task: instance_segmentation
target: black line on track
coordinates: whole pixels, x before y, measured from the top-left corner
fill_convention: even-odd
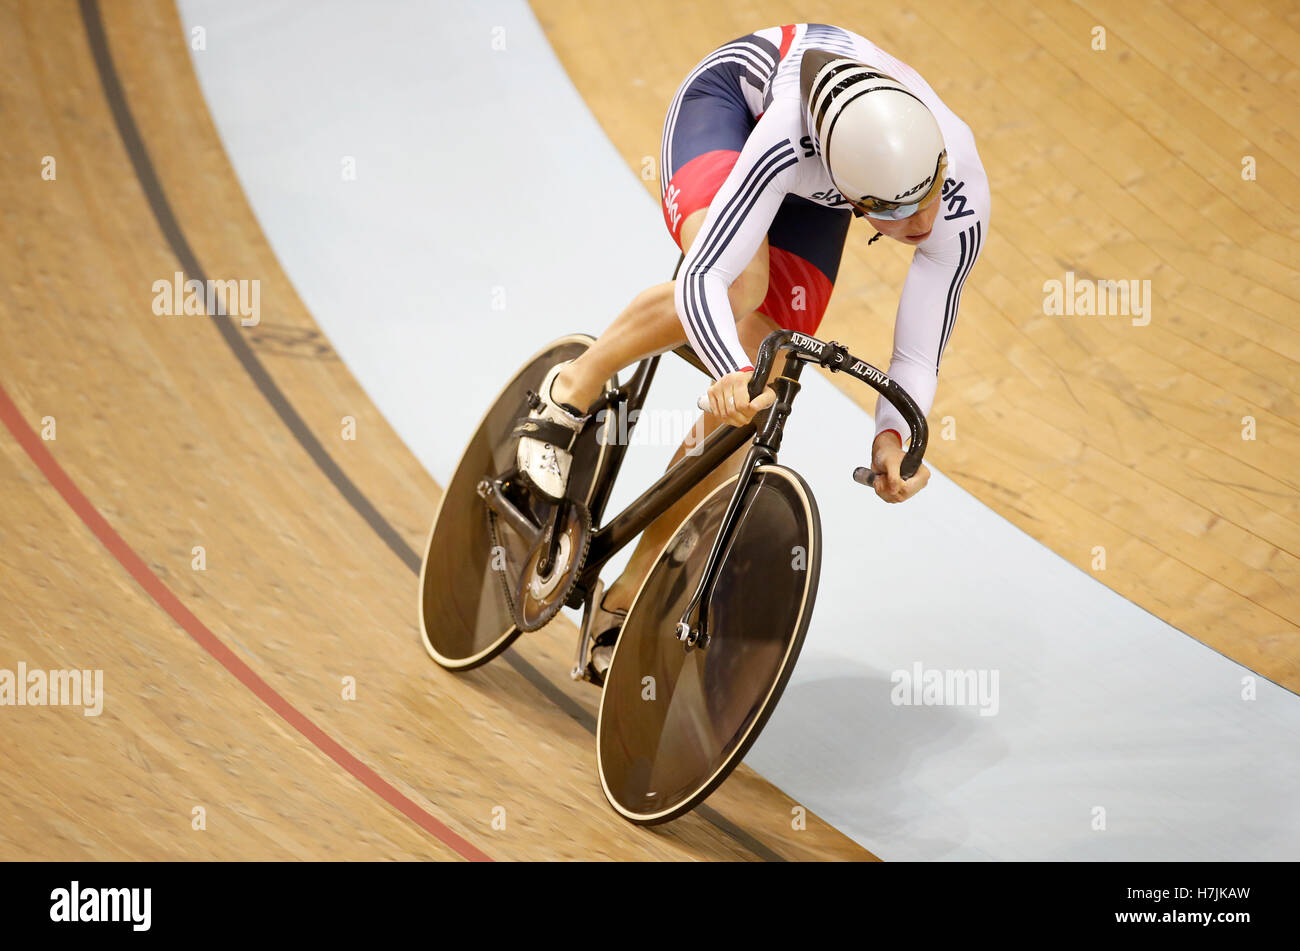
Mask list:
[[[108,45],[97,0],[79,0],[79,7],[101,83],[120,136],[159,227],[187,276],[206,283],[206,276],[175,217],[131,112]],[[419,575],[421,559],[326,451],[255,354],[233,320],[217,318],[212,321],[247,374],[300,445],[348,503],[408,569]],[[594,736],[596,719],[519,655],[510,650],[504,655],[509,665],[542,694]],[[705,804],[692,810],[732,839],[765,861],[785,861],[784,857]]]

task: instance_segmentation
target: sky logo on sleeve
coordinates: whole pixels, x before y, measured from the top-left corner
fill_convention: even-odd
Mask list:
[[[950,178],[945,181],[942,192],[943,200],[946,204],[948,213],[944,215],[944,220],[952,220],[967,216],[974,215],[974,209],[966,209],[967,199],[961,191],[965,183],[956,181]]]

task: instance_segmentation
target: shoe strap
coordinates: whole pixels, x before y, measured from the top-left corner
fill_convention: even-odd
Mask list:
[[[537,418],[521,418],[512,431],[513,436],[537,439],[571,453],[578,440],[581,430],[576,431],[550,420]]]

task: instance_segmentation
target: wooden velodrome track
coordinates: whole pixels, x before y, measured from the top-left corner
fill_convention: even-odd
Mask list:
[[[0,569],[0,667],[103,668],[108,697],[102,717],[58,707],[0,707],[0,858],[870,858],[815,817],[793,831],[790,799],[743,768],[699,812],[657,831],[631,828],[605,807],[593,769],[594,690],[566,680],[572,626],[560,620],[484,669],[457,678],[432,669],[416,633],[414,570],[439,490],[368,402],[294,295],[247,206],[209,119],[170,3],[0,3],[5,274],[0,286]],[[1285,161],[1294,152],[1300,35],[1294,7],[1220,4],[989,5],[820,5],[815,16],[858,29],[914,64],[976,131],[995,191],[994,232],[967,291],[932,421],[954,417],[958,439],[934,441],[933,460],[968,490],[1086,571],[1099,544],[1108,552],[1100,580],[1205,643],[1293,690],[1300,689],[1296,384],[1300,183]],[[679,79],[707,48],[754,28],[811,15],[784,4],[754,2],[734,16],[712,5],[535,0],[534,8],[570,74],[633,169],[655,154],[664,109]],[[852,241],[824,332],[883,362],[905,256],[885,242]],[[154,316],[152,283],[177,271],[261,279],[263,325],[245,329],[229,318]],[[1152,323],[1043,316],[1041,285],[1070,269],[1080,276],[1153,280]],[[1241,156],[1257,157],[1258,181],[1241,180]],[[1089,30],[1106,25],[1108,50],[1092,51]],[[340,439],[342,417],[355,417],[360,439]],[[1244,415],[1257,418],[1258,440],[1240,439]],[[41,179],[43,156],[56,159],[56,180]],[[341,698],[345,677],[356,678],[356,700]],[[203,546],[207,569],[193,570],[194,546]]]

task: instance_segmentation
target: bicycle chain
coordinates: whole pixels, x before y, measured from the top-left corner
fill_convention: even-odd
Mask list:
[[[510,569],[509,549],[502,544],[496,529],[497,517],[490,507],[485,506],[484,510],[488,529],[490,546],[489,553],[489,559],[495,558],[494,554],[499,548],[506,566],[499,570],[493,565],[489,567],[497,577],[502,587],[503,596],[508,606],[515,625],[521,632],[524,628],[515,600],[512,587],[506,579]]]

